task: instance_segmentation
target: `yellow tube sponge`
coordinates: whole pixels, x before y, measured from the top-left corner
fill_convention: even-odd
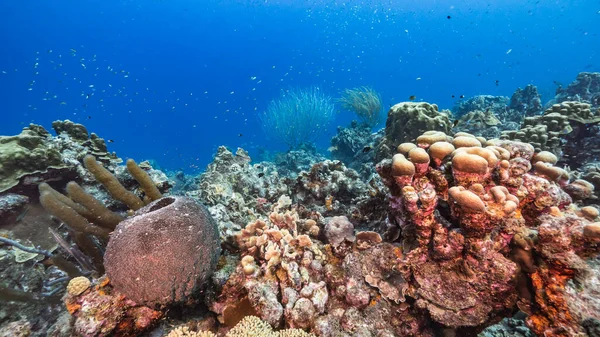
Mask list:
[[[152,201],[160,199],[162,195],[151,178],[148,173],[138,166],[136,162],[132,159],[128,159],[126,163],[127,168],[130,173],[139,184],[145,193],[150,199]]]
[[[106,188],[113,198],[122,202],[133,210],[137,210],[144,206],[143,201],[134,194],[123,187],[116,177],[112,175],[109,171],[96,161],[95,157],[91,155],[86,155],[84,158],[84,163],[89,172],[93,174],[97,181],[98,181]]]

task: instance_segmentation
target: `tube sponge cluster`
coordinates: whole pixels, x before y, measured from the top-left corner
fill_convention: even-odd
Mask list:
[[[102,254],[97,245],[88,235],[95,236],[103,242],[108,241],[110,232],[114,230],[118,223],[124,220],[122,216],[108,209],[98,200],[88,193],[78,184],[72,181],[68,183],[66,189],[68,195],[63,195],[44,182],[38,186],[40,194],[40,203],[48,212],[68,225],[74,233],[73,237],[78,245],[88,256],[92,257],[96,270],[103,272]],[[146,203],[134,194],[123,187],[116,177],[105,168],[91,155],[87,155],[84,159],[85,166],[93,175],[109,192],[115,199],[121,201],[134,210],[143,207]],[[131,158],[127,164],[129,171],[145,190],[148,201],[158,199],[162,196],[147,173],[140,168]]]

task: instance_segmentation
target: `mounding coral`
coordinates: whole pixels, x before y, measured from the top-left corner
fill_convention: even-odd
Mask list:
[[[391,191],[389,220],[402,229],[402,241],[406,257],[402,262],[409,278],[416,281],[415,297],[417,306],[426,309],[435,321],[452,328],[484,325],[492,319],[514,309],[514,305],[529,313],[528,324],[536,333],[546,336],[570,336],[582,332],[581,322],[588,317],[579,317],[570,311],[566,303],[565,287],[568,281],[585,274],[586,266],[583,260],[600,252],[600,241],[595,233],[599,225],[594,219],[586,218],[572,202],[571,191],[584,189],[589,194],[593,188],[590,184],[570,180],[566,171],[542,161],[534,162],[534,148],[529,144],[511,141],[490,140],[479,146],[462,146],[469,136],[463,134],[433,143],[429,134],[417,139],[417,146],[377,165],[378,170]],[[446,148],[442,158],[437,148]],[[424,150],[428,151],[429,161],[423,154]],[[470,145],[477,144],[474,137]]]
[[[388,112],[385,129],[385,135],[377,146],[376,151],[376,161],[391,156],[395,151],[396,146],[401,143],[411,141],[425,131],[440,131],[449,133],[452,126],[449,117],[451,113],[448,109],[440,112],[437,105],[424,102],[403,102],[392,106]]]
[[[535,334],[547,336],[574,336],[585,331],[584,322],[598,318],[594,310],[598,304],[592,295],[579,295],[570,284],[588,279],[591,270],[585,261],[600,251],[600,225],[596,208],[578,206],[572,202],[593,195],[593,186],[585,181],[572,179],[566,171],[555,166],[556,157],[549,153],[537,153],[530,144],[506,140],[488,140],[465,133],[450,136],[436,130],[416,137],[416,143],[400,143],[394,156],[379,163],[376,168],[389,191],[388,228],[396,230],[397,243],[384,242],[376,232],[356,232],[346,217],[323,218],[319,213],[298,212],[301,208],[282,199],[275,205],[269,217],[249,223],[236,238],[242,259],[210,306],[223,322],[231,321],[232,313],[240,310],[259,317],[276,328],[287,327],[306,329],[318,336],[353,335],[410,336],[434,336],[439,329],[460,335],[471,335],[520,309],[527,314],[527,325]],[[317,224],[322,230],[313,230]]]

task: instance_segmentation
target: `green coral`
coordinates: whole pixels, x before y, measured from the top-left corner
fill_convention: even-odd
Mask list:
[[[389,111],[385,129],[385,135],[378,146],[376,158],[378,161],[384,158],[391,157],[395,152],[396,147],[400,144],[406,142],[411,142],[426,131],[440,131],[446,133],[451,133],[452,124],[449,118],[450,110],[439,111],[437,105],[424,102],[404,102],[392,106]]]
[[[532,144],[537,152],[542,151],[549,151],[560,158],[562,150],[564,136],[572,132],[574,127],[580,124],[591,124],[600,122],[600,114],[596,111],[592,111],[590,105],[586,103],[576,102],[564,102],[560,104],[555,104],[546,110],[542,115],[525,118],[519,130],[504,131],[500,138],[519,141]]]
[[[53,168],[57,169],[66,167],[61,158],[60,152],[50,146],[48,141],[52,137],[42,126],[32,124],[28,127],[24,128],[20,134],[15,136],[0,136],[0,192],[4,192],[18,184],[20,179],[26,175],[43,172]]]

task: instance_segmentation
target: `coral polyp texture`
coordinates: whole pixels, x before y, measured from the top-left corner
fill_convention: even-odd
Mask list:
[[[567,171],[555,166],[557,158],[550,152],[536,152],[531,144],[507,140],[488,140],[465,133],[450,136],[440,131],[431,131],[418,136],[415,143],[401,143],[392,159],[385,159],[376,166],[382,180],[389,189],[387,227],[398,234],[385,237],[398,238],[397,242],[384,242],[378,232],[356,232],[352,223],[344,216],[324,218],[317,212],[307,212],[284,197],[280,198],[269,217],[251,222],[235,238],[243,258],[209,306],[224,324],[233,326],[245,315],[256,315],[275,328],[287,327],[306,330],[318,336],[361,335],[395,336],[433,336],[441,331],[469,336],[520,310],[527,314],[527,326],[539,336],[576,336],[584,333],[586,324],[599,316],[593,290],[597,277],[586,261],[600,252],[600,225],[597,208],[578,206],[573,202],[593,196],[593,185],[583,180],[571,179]]]
[[[377,168],[384,182],[390,189],[390,209],[388,222],[401,228],[402,246],[405,257],[398,262],[397,269],[402,271],[405,280],[410,280],[405,294],[414,299],[417,308],[426,310],[433,320],[447,327],[456,328],[486,325],[517,307],[530,314],[527,324],[535,333],[545,336],[572,336],[584,332],[581,324],[589,315],[598,318],[593,310],[569,310],[566,286],[576,278],[585,278],[588,270],[585,260],[600,251],[598,234],[597,211],[580,209],[572,201],[583,193],[590,197],[594,186],[584,181],[570,180],[567,171],[552,165],[557,159],[550,154],[536,153],[532,145],[516,141],[479,139],[464,133],[450,137],[437,132],[417,137],[417,144],[402,144],[393,158],[381,162]],[[597,304],[580,301],[580,306]]]
[[[104,263],[107,275],[116,289],[138,303],[150,305],[166,305],[178,302],[186,302],[191,300],[194,293],[200,291],[216,266],[220,248],[220,244],[217,226],[205,207],[186,197],[164,197],[153,202],[136,211],[133,216],[126,219],[117,225],[106,248]]]

